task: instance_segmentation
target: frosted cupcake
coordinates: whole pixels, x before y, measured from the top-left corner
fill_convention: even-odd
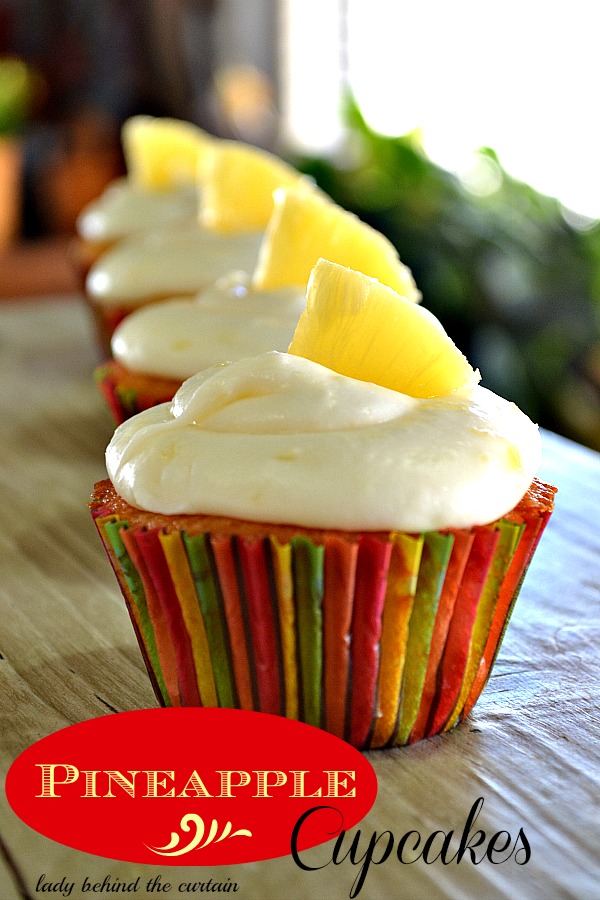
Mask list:
[[[293,286],[272,291],[256,291],[251,288],[250,277],[240,271],[222,279],[193,299],[181,298],[149,305],[130,314],[115,330],[111,343],[113,358],[95,369],[94,376],[117,425],[140,411],[171,400],[182,383],[193,374],[222,361],[232,361],[271,350],[286,351],[306,302],[305,291]]]
[[[112,182],[102,194],[82,211],[77,222],[78,241],[76,255],[84,279],[95,260],[111,246],[121,239],[150,229],[183,221],[196,222],[202,179],[202,166],[209,146],[215,139],[191,123],[168,118],[158,118],[140,115],[129,118],[122,127],[121,138],[127,173],[124,177]]]
[[[115,328],[124,317],[141,306],[168,298],[194,295],[227,274],[239,270],[250,272],[254,271],[264,230],[273,209],[273,192],[279,186],[289,184],[312,184],[292,167],[270,153],[239,142],[213,140],[202,167],[202,191],[196,222],[185,221],[145,231],[142,235],[125,238],[101,256],[91,268],[85,281],[85,291],[105,332],[105,355],[110,355],[110,338]]]
[[[361,749],[402,745],[450,729],[468,714],[487,680],[526,568],[552,509],[554,489],[534,480],[541,453],[539,430],[516,407],[479,386],[476,374],[431,315],[372,279],[322,260],[315,268],[304,313],[287,354],[272,352],[208,370],[186,381],[172,402],[137,415],[118,428],[107,452],[108,480],[97,485],[90,506],[126,602],[160,704],[234,706],[298,718],[336,734]],[[396,361],[387,366],[390,345]],[[390,377],[379,378],[380,364]]]
[[[414,302],[421,299],[409,269],[400,261],[397,251],[385,237],[334,203],[322,193],[302,187],[287,187],[275,191],[274,209],[267,227],[253,276],[235,272],[192,299],[176,299],[146,306],[129,315],[114,331],[111,343],[112,359],[96,369],[95,377],[117,424],[139,411],[170,400],[185,379],[213,364],[259,354],[268,350],[286,351],[305,303],[306,287],[310,271],[321,255],[340,263],[353,263],[366,273],[389,285]]]

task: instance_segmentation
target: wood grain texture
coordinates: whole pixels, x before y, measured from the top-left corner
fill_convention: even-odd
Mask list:
[[[488,833],[524,829],[532,849],[527,865],[480,863],[401,865],[393,855],[383,864],[372,866],[359,896],[368,900],[385,897],[518,899],[600,898],[600,532],[600,455],[547,433],[541,477],[559,486],[556,509],[527,577],[490,683],[468,721],[451,733],[407,748],[369,753],[379,779],[379,795],[373,810],[359,826],[364,847],[374,832],[392,831],[397,840],[408,831],[461,830],[476,799],[485,799],[476,825]],[[113,426],[90,376],[97,359],[86,309],[74,297],[58,301],[6,303],[0,309],[0,453],[0,690],[0,770],[3,777],[17,755],[37,739],[71,723],[155,703],[125,609],[85,505],[94,482],[105,476],[103,454]],[[133,866],[72,851],[33,832],[11,812],[3,791],[0,797],[0,898],[43,897],[35,888],[41,875],[57,883],[64,875],[79,885],[85,876],[99,882],[107,874],[128,882],[141,875],[143,884],[157,873],[172,884],[229,877],[239,884],[238,898],[345,898],[359,869],[347,862],[303,873],[290,858],[222,869]],[[315,865],[325,862],[332,850],[329,844],[305,855]]]

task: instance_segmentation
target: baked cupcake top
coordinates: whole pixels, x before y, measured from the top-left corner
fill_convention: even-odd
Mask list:
[[[180,298],[142,307],[126,318],[117,328],[112,338],[112,355],[130,371],[182,381],[201,370],[226,360],[231,361],[272,350],[286,351],[306,302],[305,290],[293,286],[270,291],[260,291],[252,288],[249,275],[238,271],[220,280],[194,298]]]
[[[343,529],[419,531],[486,524],[508,513],[528,489],[540,462],[541,444],[538,428],[514,405],[477,385],[441,397],[422,399],[341,375],[307,359],[273,351],[201,372],[185,382],[172,401],[133,417],[118,428],[106,452],[107,471],[117,491],[131,505],[163,514],[204,513],[312,527]]]

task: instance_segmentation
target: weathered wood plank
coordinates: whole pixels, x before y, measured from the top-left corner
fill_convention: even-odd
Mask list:
[[[397,839],[408,831],[461,830],[476,798],[485,798],[477,826],[488,832],[525,830],[533,851],[528,865],[401,864],[394,858],[371,868],[360,897],[461,898],[596,898],[600,882],[599,649],[600,645],[600,455],[552,435],[546,435],[542,476],[560,486],[556,509],[523,588],[494,673],[471,718],[454,732],[407,749],[370,753],[380,784],[376,805],[359,827],[364,840],[389,829]],[[8,304],[0,310],[0,443],[3,464],[0,468],[0,768],[3,777],[16,756],[38,738],[77,721],[155,703],[127,616],[85,505],[94,481],[104,475],[103,452],[113,427],[89,376],[96,359],[85,309],[72,301]],[[97,882],[107,875],[129,882],[143,875],[143,883],[158,873],[172,884],[228,877],[240,883],[239,897],[257,898],[347,897],[358,869],[349,862],[303,873],[289,858],[223,869],[139,867],[74,852],[33,832],[11,812],[3,792],[0,801],[0,898],[42,897],[36,886],[41,875],[58,883],[63,876],[80,885],[86,875]],[[328,859],[326,845],[305,856],[316,865]]]

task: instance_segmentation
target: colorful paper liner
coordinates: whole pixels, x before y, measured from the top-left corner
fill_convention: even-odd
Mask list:
[[[100,359],[111,358],[111,340],[113,333],[122,320],[133,311],[135,307],[124,305],[106,306],[97,302],[84,290],[84,298],[91,317]]]
[[[128,371],[124,366],[114,360],[109,360],[94,369],[93,377],[117,426],[137,413],[165,402],[170,402],[181,385],[181,381],[153,377]]]
[[[91,268],[103,253],[107,252],[115,242],[114,240],[101,240],[95,241],[84,239],[78,235],[71,240],[69,247],[69,258],[75,272],[81,290],[85,290],[85,282]]]
[[[274,535],[261,537],[138,527],[92,502],[92,513],[118,579],[158,699],[161,704],[239,707],[287,716],[323,728],[361,749],[401,746],[449,730],[468,715],[488,679],[523,578],[550,514],[551,502],[514,521],[507,517],[488,526],[465,530],[387,535],[326,533],[318,543],[302,533],[283,543]]]
[[[143,306],[171,299],[174,295],[168,292],[163,294],[150,297],[136,298],[134,302],[125,300],[109,304],[101,303],[86,291],[84,286],[83,296],[91,315],[101,359],[108,359],[112,357],[111,340],[114,332],[119,324],[129,315],[137,309]],[[186,292],[177,292],[177,297],[186,296]],[[193,296],[193,292],[187,295]]]
[[[137,300],[133,303],[124,300],[117,304],[108,304],[99,303],[96,298],[88,293],[86,283],[90,271],[94,265],[101,257],[118,243],[119,239],[92,241],[77,237],[72,242],[70,248],[70,257],[80,290],[90,314],[93,326],[100,359],[111,358],[111,339],[114,331],[120,322],[136,308],[146,302],[154,302],[154,297],[147,300]]]

